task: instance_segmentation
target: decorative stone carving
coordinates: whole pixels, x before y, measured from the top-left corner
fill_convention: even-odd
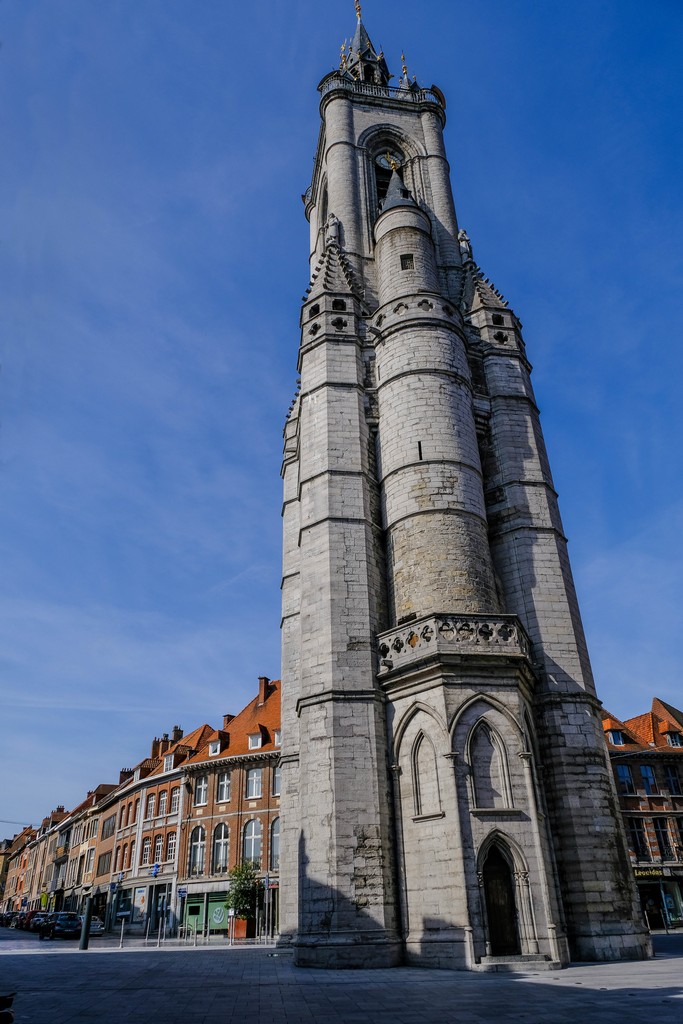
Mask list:
[[[526,633],[516,617],[508,615],[495,617],[476,615],[460,618],[453,616],[437,615],[379,634],[379,653],[382,660],[392,655],[392,667],[397,667],[406,661],[412,661],[434,651],[441,653],[460,653],[490,655],[515,655],[528,657],[530,648]],[[385,664],[380,670],[381,675],[390,670]]]

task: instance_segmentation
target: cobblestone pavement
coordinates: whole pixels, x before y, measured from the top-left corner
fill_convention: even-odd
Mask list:
[[[402,968],[391,971],[316,971],[295,969],[290,957],[264,948],[116,949],[93,943],[89,952],[79,952],[76,944],[33,944],[15,952],[7,942],[0,942],[0,993],[16,990],[16,1024],[143,1024],[300,1024],[366,1024],[486,1024],[515,1021],[531,1024],[566,1024],[599,1019],[602,1024],[633,1024],[655,1019],[660,1024],[679,1024],[683,1018],[683,935],[657,938],[657,959],[639,964],[577,965],[563,971],[505,975],[490,975]]]

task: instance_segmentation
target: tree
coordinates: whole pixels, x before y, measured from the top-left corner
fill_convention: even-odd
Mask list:
[[[256,915],[259,891],[262,885],[256,866],[252,861],[246,861],[231,869],[228,874],[229,882],[229,887],[225,904],[228,909],[233,909],[237,918],[246,919],[253,919]]]

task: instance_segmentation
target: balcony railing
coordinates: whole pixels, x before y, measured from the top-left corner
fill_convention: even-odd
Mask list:
[[[351,81],[347,76],[341,73],[329,75],[323,82],[320,89],[322,97],[333,91],[341,89],[357,94],[384,99],[389,99],[412,104],[429,103],[443,108],[443,100],[433,89],[405,89],[397,87],[385,86],[355,80]]]
[[[519,620],[513,615],[486,616],[482,615],[456,616],[442,614],[421,618],[379,635],[380,676],[391,670],[435,654],[453,655],[502,656],[517,656],[528,657],[530,652],[530,642]]]

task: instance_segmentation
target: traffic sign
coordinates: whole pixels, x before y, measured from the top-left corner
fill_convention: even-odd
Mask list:
[[[185,888],[178,888],[177,893],[178,897],[181,898],[185,898],[187,895],[187,889]]]

